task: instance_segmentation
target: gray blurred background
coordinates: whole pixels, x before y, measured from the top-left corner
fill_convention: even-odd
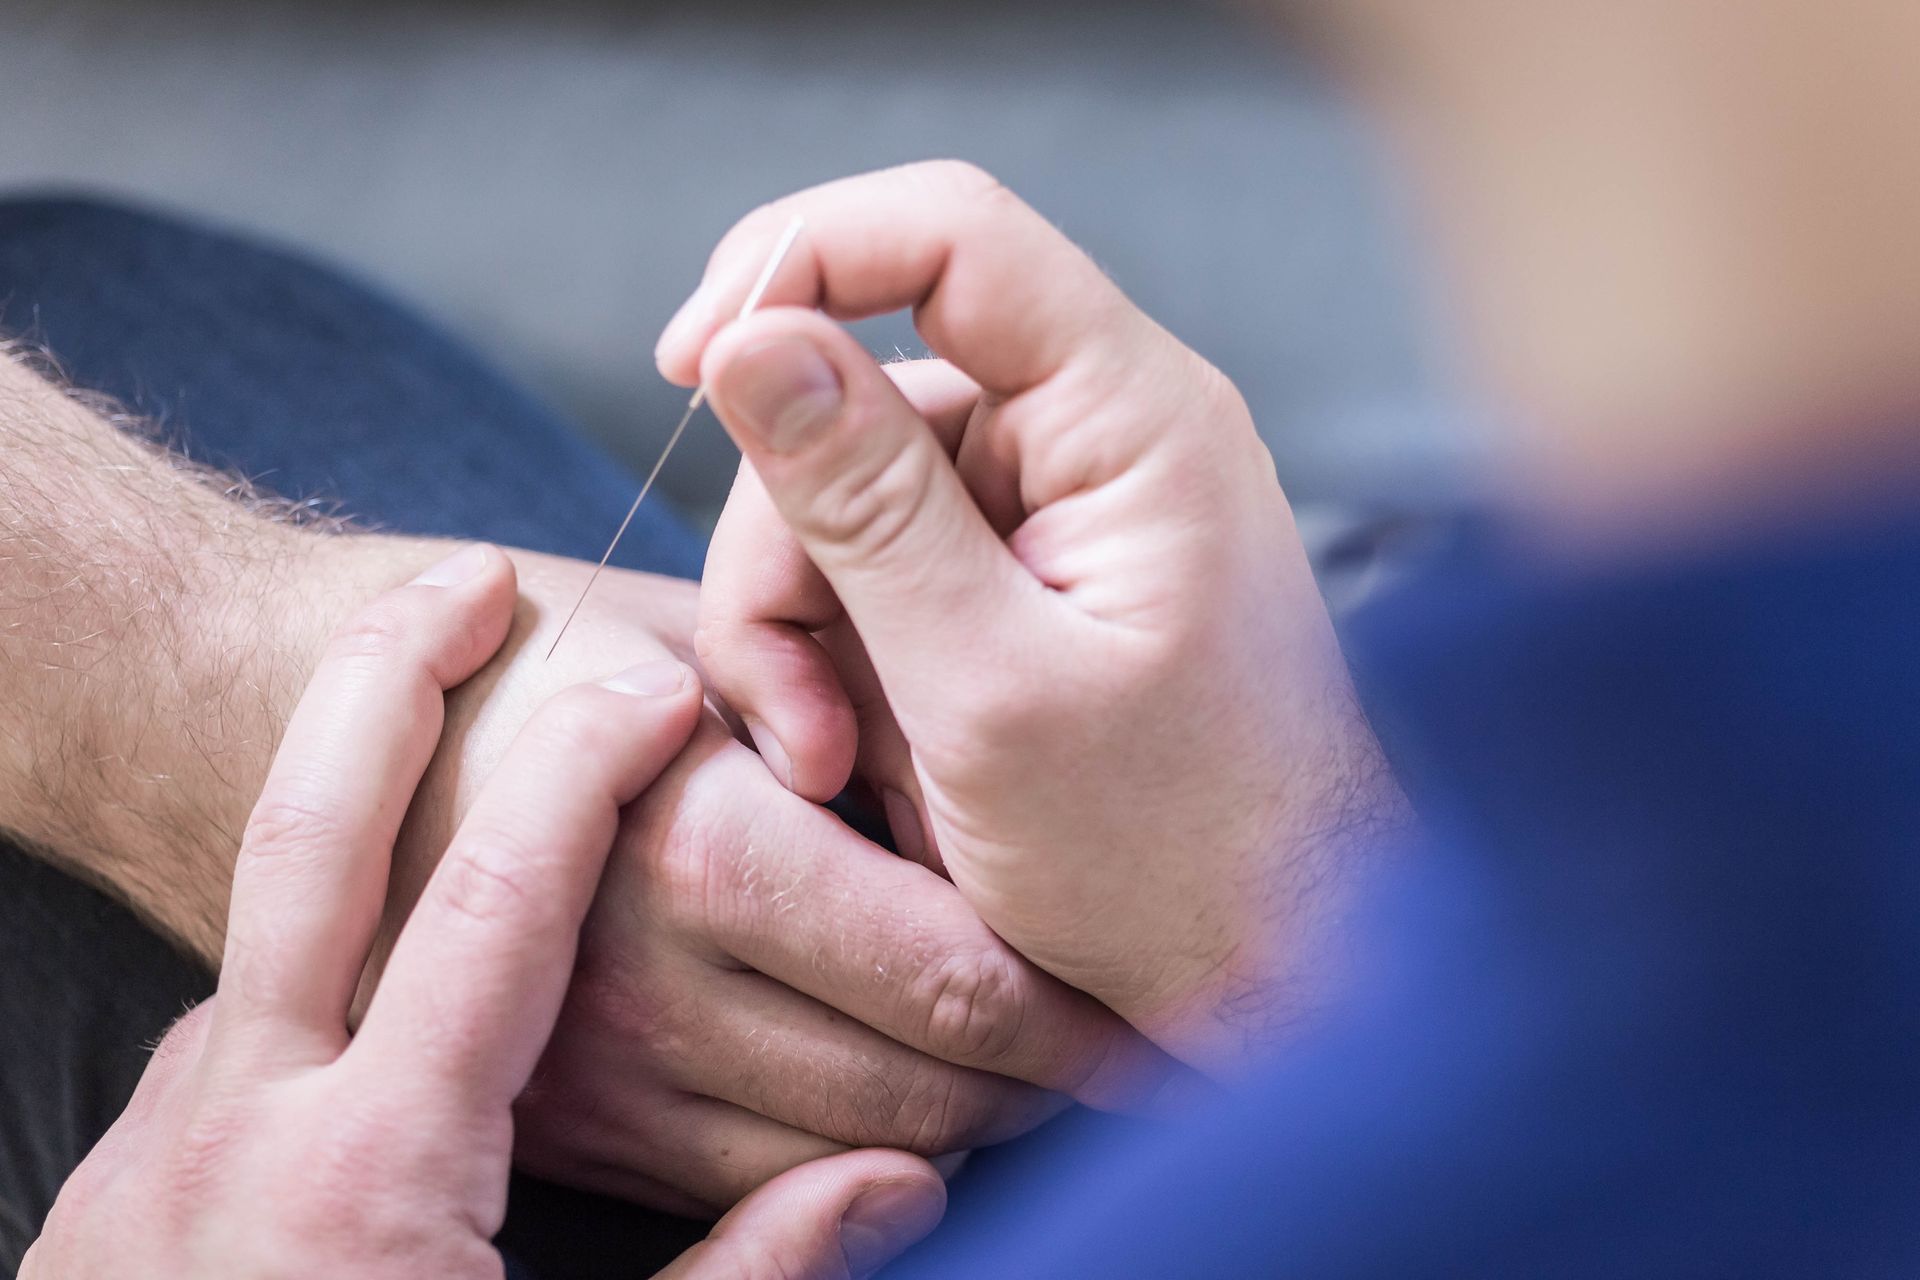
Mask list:
[[[797,3],[428,2],[278,3],[207,0],[0,0],[0,190],[87,189],[185,210],[291,242],[390,287],[469,338],[636,465],[650,460],[682,400],[650,368],[656,331],[694,282],[715,237],[756,202],[828,178],[911,159],[955,154],[988,166],[1089,249],[1140,304],[1235,377],[1253,405],[1296,501],[1335,514],[1443,502],[1462,478],[1469,439],[1437,375],[1407,231],[1392,192],[1344,111],[1294,56],[1231,16],[1203,4]],[[686,510],[709,516],[724,493],[735,459],[712,424],[691,434],[664,482]],[[896,319],[862,329],[875,350],[920,352],[909,326]]]

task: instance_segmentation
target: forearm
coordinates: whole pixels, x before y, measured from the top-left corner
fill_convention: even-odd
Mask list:
[[[237,834],[308,667],[317,618],[351,603],[308,590],[300,567],[323,539],[218,478],[148,445],[9,355],[0,362],[0,690],[8,730],[0,741],[0,823],[46,856],[115,893],[180,943],[207,958],[217,955]]]

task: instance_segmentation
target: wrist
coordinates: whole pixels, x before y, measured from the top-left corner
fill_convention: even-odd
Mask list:
[[[49,728],[32,736],[48,753],[49,782],[25,788],[30,803],[16,807],[21,833],[67,869],[105,887],[185,950],[212,966],[222,949],[235,850],[288,720],[328,635],[349,610],[431,561],[434,544],[411,540],[325,534],[234,511],[213,535],[176,550],[164,585],[137,602],[117,598],[93,622],[105,657],[83,672],[62,672],[43,711]]]
[[[329,536],[274,515],[272,502],[232,493],[232,486],[121,429],[0,346],[0,446],[10,473],[0,492],[0,703],[8,709],[8,733],[0,736],[0,827],[61,866],[108,889],[185,947],[211,962],[221,946],[234,850],[281,733],[321,644],[342,611],[377,591],[409,548],[397,540]]]
[[[1416,818],[1369,729],[1361,722],[1339,756],[1342,764],[1316,780],[1314,801],[1288,800],[1238,856],[1215,863],[1206,880],[1211,896],[1196,886],[1191,901],[1214,904],[1190,916],[1194,926],[1158,948],[1162,964],[1108,1003],[1145,1035],[1175,1055],[1213,1075],[1232,1076],[1302,1031],[1337,997],[1349,973],[1350,957],[1343,943],[1348,912],[1371,867],[1405,847]]]
[[[132,617],[104,635],[110,655],[81,679],[63,681],[63,696],[49,714],[69,736],[35,734],[58,754],[60,783],[39,795],[37,839],[59,862],[106,887],[182,947],[212,965],[222,946],[234,852],[323,632],[330,592],[316,591],[307,566],[328,538],[236,512],[215,536],[176,550],[166,587],[132,606]]]

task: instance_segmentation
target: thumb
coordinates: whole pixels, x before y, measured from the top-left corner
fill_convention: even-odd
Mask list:
[[[1042,596],[1041,586],[998,538],[960,477],[940,440],[878,364],[846,332],[817,312],[789,308],[764,311],[728,327],[708,346],[702,369],[716,412],[745,453],[780,514],[835,591],[891,691],[924,688],[929,670],[947,675],[983,665],[993,645],[1018,632],[1008,615]]]
[[[929,1233],[945,1212],[946,1185],[928,1162],[903,1152],[875,1149],[849,1152],[808,1163],[787,1171],[747,1197],[721,1220],[706,1239],[657,1275],[659,1280],[863,1280]]]

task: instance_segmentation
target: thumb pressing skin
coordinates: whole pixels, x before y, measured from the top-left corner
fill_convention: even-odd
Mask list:
[[[708,1238],[657,1275],[660,1280],[864,1280],[930,1232],[945,1212],[946,1185],[928,1162],[902,1152],[876,1149],[849,1152],[799,1166],[776,1178],[742,1201],[717,1224]]]
[[[1040,594],[1039,585],[1012,556],[978,508],[935,433],[870,356],[838,326],[816,312],[791,308],[764,311],[726,328],[708,345],[702,369],[716,413],[752,464],[774,505],[836,593],[882,673],[921,674],[982,662],[982,638],[1018,634],[1001,623]]]

